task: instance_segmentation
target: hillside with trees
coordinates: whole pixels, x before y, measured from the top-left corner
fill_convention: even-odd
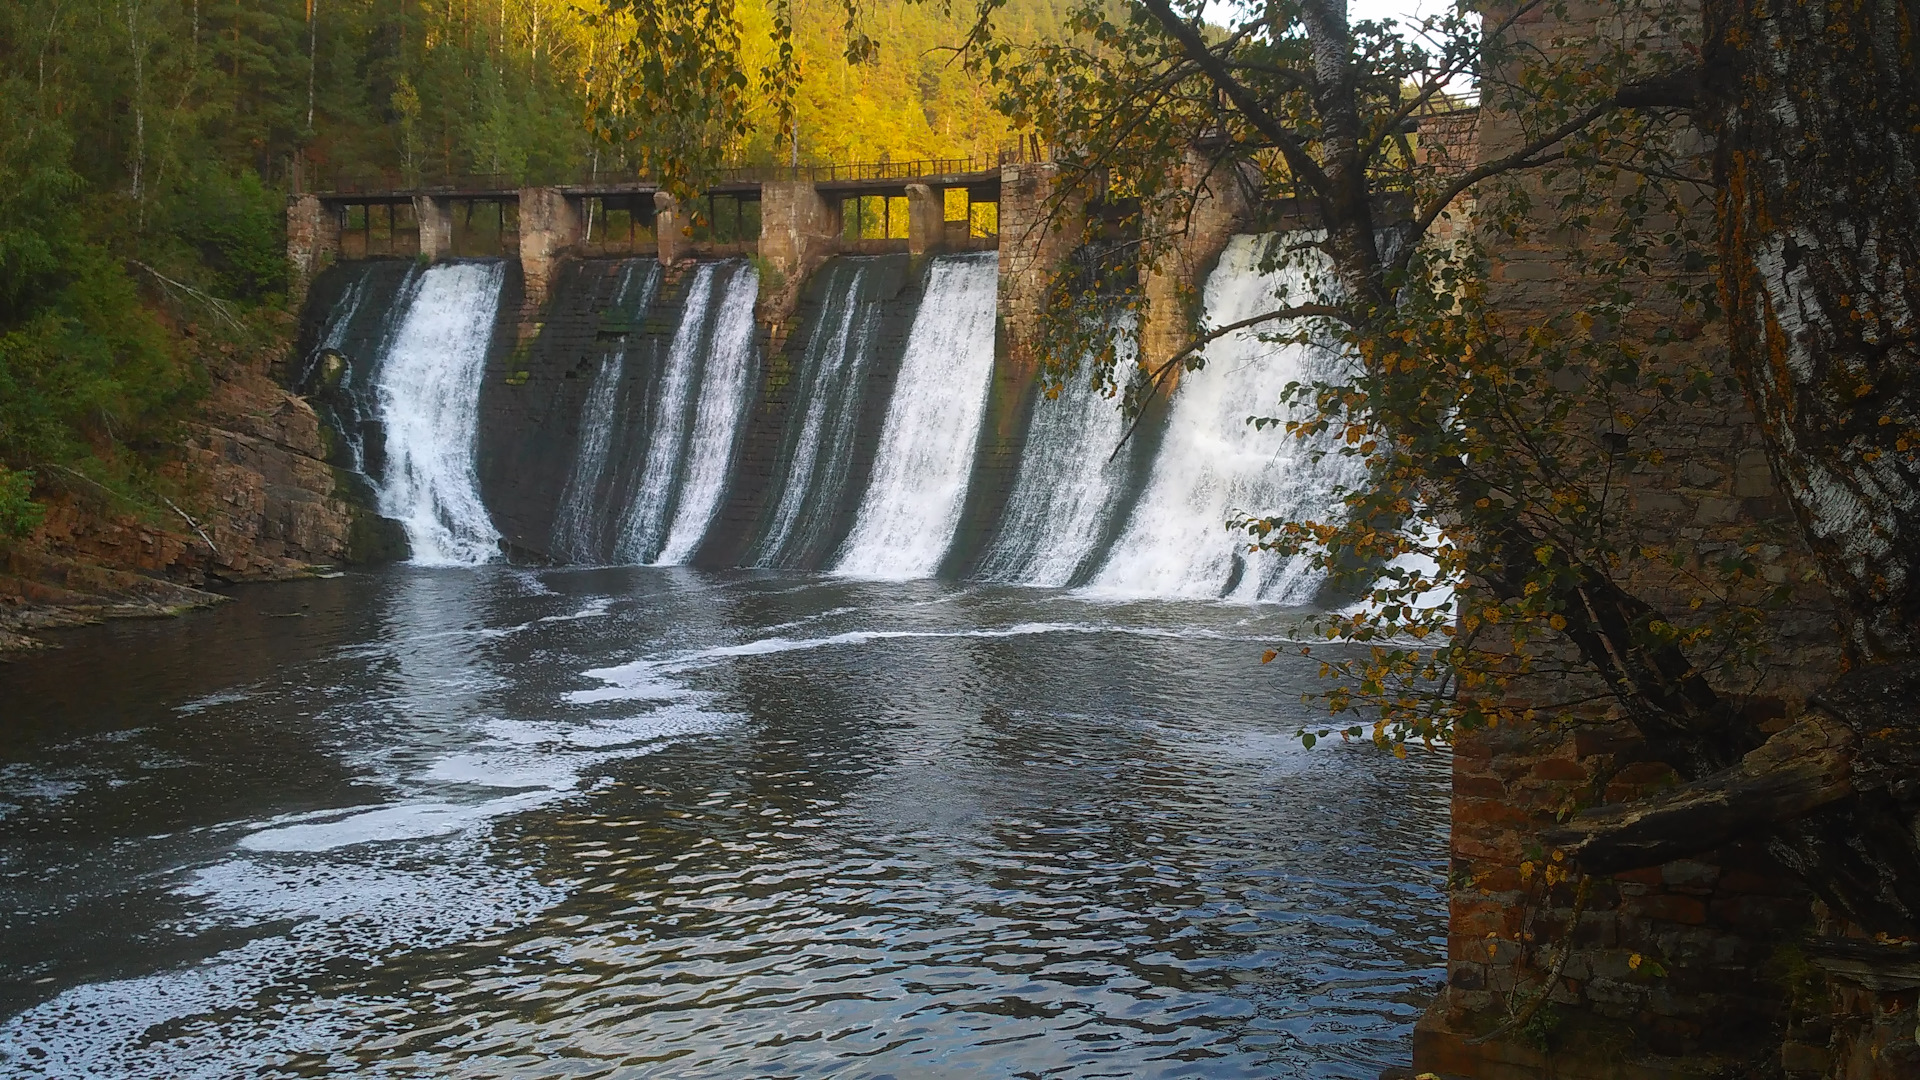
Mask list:
[[[644,111],[650,88],[633,82],[634,8],[543,0],[395,4],[336,0],[30,0],[0,9],[0,535],[30,532],[51,497],[181,528],[178,504],[190,510],[198,495],[170,451],[225,358],[274,356],[286,347],[284,201],[290,189],[345,183],[401,184],[438,176],[486,174],[513,183],[639,171],[645,158],[607,115]],[[728,117],[702,149],[711,161],[818,162],[991,154],[1010,137],[987,80],[954,60],[973,12],[896,0],[862,5],[856,23],[832,0],[800,0],[781,6],[750,0],[705,8],[704,34],[724,25]],[[1061,0],[1020,0],[1003,11],[1004,32],[1030,40],[1060,35],[1066,10]],[[776,70],[775,15],[792,20],[790,64]],[[849,34],[861,43],[859,63],[848,63]]]

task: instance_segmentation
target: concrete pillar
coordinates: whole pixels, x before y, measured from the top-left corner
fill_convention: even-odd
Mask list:
[[[938,250],[945,244],[944,190],[937,191],[924,184],[908,184],[905,189],[908,202],[908,248],[911,255],[919,255]]]
[[[418,229],[419,257],[430,262],[453,255],[453,229],[450,202],[427,195],[415,195],[412,199]]]
[[[1076,191],[1057,203],[1054,196],[1059,183],[1059,167],[1052,162],[1003,166],[998,211],[999,233],[999,316],[1007,337],[1008,356],[1019,364],[1031,366],[1039,360],[1033,349],[1052,274],[1083,239],[1085,222],[1084,197]]]
[[[536,310],[543,306],[548,294],[553,273],[560,259],[574,248],[581,238],[580,218],[574,206],[558,188],[522,188],[518,195],[519,252],[525,291],[525,301],[529,309]]]
[[[338,212],[326,206],[313,194],[301,194],[290,197],[287,210],[287,253],[290,271],[290,297],[292,305],[296,310],[302,305],[314,277],[336,258],[339,250],[340,226]]]
[[[1146,309],[1140,331],[1140,361],[1155,369],[1188,343],[1204,280],[1232,235],[1251,220],[1253,186],[1235,163],[1215,162],[1195,150],[1189,150],[1184,167],[1184,182],[1193,199],[1190,209],[1183,199],[1169,209],[1169,220],[1149,223],[1151,264],[1143,266],[1143,287]]]
[[[840,225],[837,209],[828,205],[810,181],[779,181],[762,184],[760,255],[768,265],[790,281],[798,281],[838,250]]]
[[[687,232],[687,223],[675,197],[667,191],[659,191],[654,194],[655,214],[655,226],[658,262],[667,267],[678,261],[691,248],[691,238]]]
[[[829,205],[810,181],[770,181],[761,185],[761,232],[757,250],[770,276],[762,281],[758,317],[769,330],[772,349],[777,352],[783,343],[806,276],[839,250],[841,223],[837,205]]]

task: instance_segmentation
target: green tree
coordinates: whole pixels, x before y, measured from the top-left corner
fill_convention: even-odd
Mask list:
[[[1871,0],[1778,14],[1748,0],[1709,2],[1704,25],[1661,3],[1620,2],[1601,32],[1541,49],[1516,37],[1529,18],[1565,7],[1545,0],[1454,8],[1413,35],[1348,18],[1344,0],[1266,0],[1237,7],[1231,26],[1206,26],[1198,5],[1144,0],[1121,11],[1087,2],[1072,11],[1073,41],[1024,47],[984,29],[969,56],[1004,89],[1002,108],[1047,137],[1069,182],[1058,202],[1138,200],[1135,222],[1150,258],[1173,247],[1201,184],[1248,183],[1261,198],[1295,197],[1313,210],[1319,231],[1275,255],[1309,283],[1242,325],[1190,327],[1189,345],[1150,371],[1092,374],[1131,383],[1136,409],[1179,369],[1202,365],[1206,340],[1253,326],[1274,341],[1334,341],[1352,361],[1344,371],[1297,390],[1268,423],[1362,460],[1368,478],[1335,521],[1243,520],[1251,543],[1310,558],[1364,587],[1366,605],[1326,621],[1328,635],[1368,647],[1329,659],[1328,705],[1364,718],[1351,732],[1397,746],[1507,719],[1577,722],[1603,702],[1635,725],[1653,752],[1693,784],[1655,806],[1598,812],[1561,839],[1596,873],[1665,860],[1757,828],[1829,903],[1872,933],[1920,937],[1920,846],[1909,829],[1916,793],[1875,778],[1903,772],[1919,728],[1911,702],[1916,485],[1916,187],[1920,116],[1912,6]],[[1733,407],[1744,391],[1769,434],[1772,465],[1794,498],[1798,529],[1818,557],[1842,621],[1848,653],[1822,708],[1743,766],[1766,738],[1740,709],[1737,689],[1764,665],[1765,627],[1792,592],[1762,575],[1755,547],[1713,555],[1643,542],[1630,531],[1623,473],[1669,468],[1650,436],[1699,411]],[[1433,231],[1462,195],[1477,199],[1480,236],[1511,249],[1544,240],[1567,246],[1586,302],[1516,324],[1493,298],[1486,253],[1472,238],[1439,245]],[[1410,129],[1459,79],[1480,72],[1483,122],[1511,135],[1482,164],[1460,171],[1423,165]],[[1732,304],[1733,384],[1687,344],[1724,297]],[[1059,312],[1055,370],[1080,362],[1088,310],[1113,298],[1085,292]],[[1546,702],[1519,692],[1549,674],[1570,696]],[[1652,583],[1682,606],[1665,610],[1640,592]]]

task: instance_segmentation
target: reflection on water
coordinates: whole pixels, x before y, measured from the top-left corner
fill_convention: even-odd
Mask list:
[[[1286,623],[1276,611],[1205,605],[1101,605],[1045,593],[663,570],[394,571],[247,591],[228,608],[168,622],[119,624],[74,634],[67,648],[0,670],[0,699],[8,702],[0,778],[0,1071],[9,1075],[574,1077],[1275,1076],[1371,1077],[1406,1054],[1410,1024],[1439,973],[1444,764],[1296,745],[1300,668],[1256,661]]]

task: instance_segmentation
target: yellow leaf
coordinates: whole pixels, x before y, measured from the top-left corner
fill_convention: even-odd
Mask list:
[[[1261,663],[1265,664],[1271,661],[1277,657],[1277,651],[1269,649],[1262,654]]]

